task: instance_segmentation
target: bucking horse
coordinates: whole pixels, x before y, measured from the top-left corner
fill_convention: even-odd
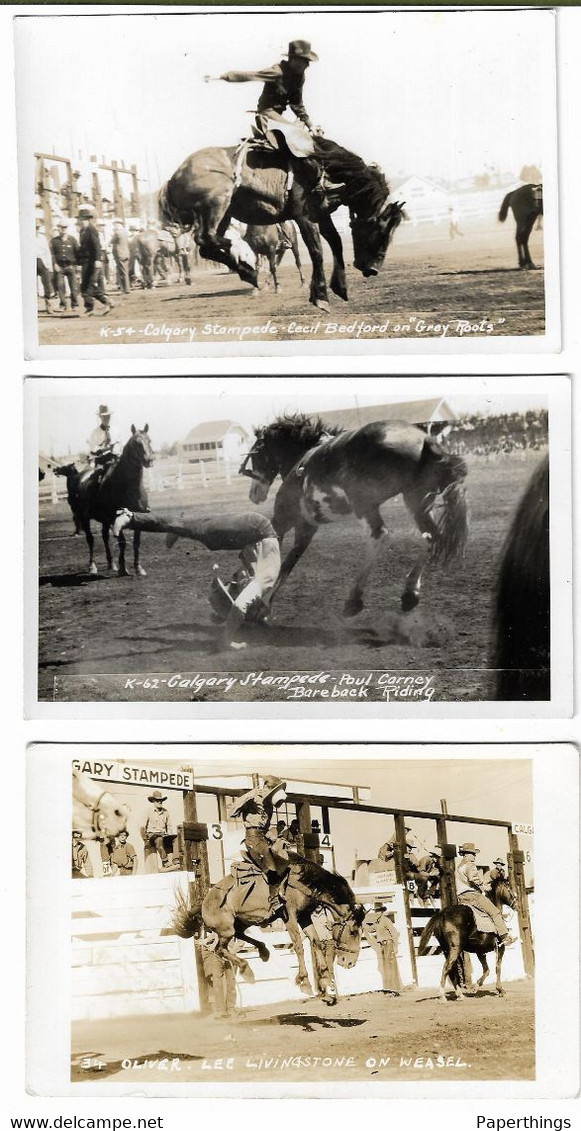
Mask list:
[[[445,957],[440,986],[440,1000],[446,1001],[446,979],[450,978],[457,1000],[462,1000],[465,993],[474,991],[466,986],[462,956],[464,952],[475,953],[479,958],[482,968],[482,974],[477,982],[477,987],[481,988],[490,971],[486,956],[493,951],[496,955],[496,991],[499,996],[505,996],[501,981],[502,961],[505,949],[494,930],[479,930],[471,906],[458,903],[437,912],[431,917],[422,933],[418,950],[418,956],[426,955],[430,936],[435,935]],[[504,879],[498,878],[493,881],[488,897],[499,909],[506,905],[513,910],[517,904],[515,894]],[[483,912],[479,911],[478,915],[482,916]]]
[[[375,422],[349,432],[302,414],[282,416],[269,425],[255,429],[256,439],[238,472],[251,478],[250,500],[262,504],[278,474],[283,480],[275,499],[272,523],[281,542],[288,531],[294,528],[294,544],[284,559],[278,581],[271,592],[270,602],[306,550],[320,526],[354,514],[362,526],[368,544],[342,612],[349,618],[362,612],[364,589],[383,536],[388,532],[379,509],[384,502],[401,493],[422,535],[422,550],[406,578],[402,601],[403,611],[409,611],[419,603],[422,574],[428,562],[447,561],[456,555],[463,556],[468,533],[468,512],[464,482],[468,469],[463,459],[451,453],[419,427],[403,422]]]
[[[403,204],[389,199],[389,185],[378,166],[366,164],[361,158],[328,139],[320,137],[315,140],[316,156],[324,168],[328,183],[335,185],[325,206],[315,200],[299,160],[278,149],[249,147],[205,148],[195,152],[186,159],[160,190],[158,199],[160,221],[192,231],[201,256],[224,264],[254,286],[258,285],[256,265],[235,256],[226,233],[232,218],[251,225],[270,225],[292,220],[296,222],[312,262],[310,302],[328,311],[328,295],[323,263],[321,236],[326,240],[333,254],[332,291],[344,300],[348,299],[342,240],[332,220],[332,213],[341,205],[348,207],[354,252],[354,266],[367,278],[378,275],[395,230],[405,216]]]
[[[350,968],[355,965],[359,953],[365,908],[357,902],[348,882],[341,875],[327,870],[297,854],[289,853],[289,870],[280,887],[288,913],[287,930],[298,960],[297,986],[307,995],[313,992],[305,962],[301,931],[312,943],[316,966],[316,974],[323,1000],[330,1005],[337,1003],[337,993],[333,973],[329,967],[324,946],[319,940],[311,917],[316,908],[322,906],[329,909],[334,920],[332,931],[336,960],[340,966]],[[248,927],[268,924],[272,917],[269,907],[269,887],[264,875],[251,861],[233,865],[233,872],[211,888],[202,902],[193,907],[178,891],[173,912],[173,925],[179,937],[192,938],[203,926],[218,936],[215,951],[243,976],[249,976],[248,963],[228,946],[235,938],[255,946],[263,962],[269,961],[269,951],[266,945],[246,934]]]

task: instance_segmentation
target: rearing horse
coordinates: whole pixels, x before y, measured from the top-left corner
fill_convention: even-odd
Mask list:
[[[289,917],[286,927],[298,960],[296,983],[303,993],[313,993],[305,963],[301,930],[313,944],[318,979],[325,1003],[335,1004],[337,996],[332,970],[328,965],[323,946],[319,942],[311,917],[316,908],[322,905],[331,911],[334,921],[332,930],[336,960],[339,965],[349,968],[354,966],[359,954],[362,924],[366,909],[357,902],[348,882],[339,874],[330,872],[294,853],[289,853],[289,871],[281,886]],[[251,943],[257,949],[262,961],[269,961],[269,952],[265,944],[245,934],[247,927],[265,925],[270,921],[268,911],[268,886],[256,868],[256,880],[265,886],[264,900],[258,899],[253,906],[248,887],[240,888],[232,875],[228,875],[211,888],[201,904],[190,906],[178,891],[173,914],[173,926],[180,937],[189,938],[199,931],[202,923],[218,936],[216,951],[243,974],[248,971],[248,964],[228,947],[234,938]]]
[[[405,422],[375,422],[351,432],[328,426],[320,419],[298,414],[280,417],[268,426],[255,429],[256,440],[239,471],[253,480],[249,496],[253,503],[263,503],[276,476],[280,474],[283,481],[276,496],[272,523],[280,541],[294,527],[294,544],[284,560],[270,601],[301,557],[320,526],[354,513],[361,524],[367,539],[366,551],[343,609],[345,616],[356,616],[363,608],[363,592],[382,538],[387,531],[379,510],[384,502],[401,493],[424,539],[422,552],[406,578],[402,602],[404,612],[414,608],[419,601],[422,574],[428,559],[445,561],[464,551],[468,530],[468,516],[464,483],[468,468],[461,458],[446,451],[420,428]]]
[[[80,475],[74,493],[74,504],[73,515],[84,531],[89,549],[89,570],[92,575],[98,572],[94,557],[94,539],[91,529],[91,519],[101,523],[108,568],[115,570],[109,543],[109,532],[118,511],[123,508],[141,512],[148,510],[148,498],[143,482],[143,470],[153,465],[153,452],[147,423],[141,431],[131,425],[131,434],[119,458],[110,463],[103,473],[100,468]],[[135,530],[133,542],[135,573],[145,577],[145,571],[139,561],[140,531]],[[118,538],[119,552],[119,575],[128,576],[125,560],[125,538],[122,532]]]
[[[294,178],[290,187],[286,155],[275,149],[249,149],[244,159],[237,148],[205,148],[190,155],[162,187],[158,199],[160,220],[192,230],[202,257],[223,263],[253,285],[258,284],[256,267],[235,257],[226,232],[232,218],[251,225],[269,225],[294,220],[308,249],[312,264],[310,302],[328,311],[328,294],[323,266],[322,235],[333,253],[332,291],[343,299],[348,298],[341,238],[330,216],[341,204],[348,207],[354,251],[354,265],[366,278],[378,274],[395,230],[405,216],[403,205],[389,200],[389,187],[381,170],[375,165],[366,165],[362,159],[328,139],[316,138],[316,156],[324,167],[329,183],[338,185],[325,208],[313,200],[300,160],[289,157]]]
[[[432,934],[436,937],[445,957],[439,990],[441,1000],[446,1001],[445,984],[449,976],[458,1000],[462,1000],[466,989],[463,970],[462,953],[466,951],[477,955],[482,966],[482,974],[477,983],[480,988],[490,972],[486,957],[487,953],[496,952],[496,989],[499,996],[505,996],[501,981],[502,960],[505,950],[494,931],[484,932],[477,929],[472,909],[468,905],[457,903],[433,915],[422,932],[418,953],[419,957],[426,953],[429,940]],[[516,905],[516,897],[507,882],[500,877],[493,881],[488,896],[498,909],[504,905],[514,909]]]

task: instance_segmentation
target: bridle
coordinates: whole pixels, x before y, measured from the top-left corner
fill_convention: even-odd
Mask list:
[[[267,481],[264,476],[261,475],[252,468],[252,466],[248,467],[249,461],[251,461],[254,454],[254,446],[246,455],[239,469],[238,474],[242,475],[262,483],[266,483]]]

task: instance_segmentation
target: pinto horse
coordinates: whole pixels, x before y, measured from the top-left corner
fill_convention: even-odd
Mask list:
[[[143,470],[153,465],[153,452],[147,423],[141,431],[131,425],[131,434],[119,458],[115,458],[105,469],[99,468],[80,474],[74,489],[74,502],[73,517],[85,534],[89,550],[89,570],[92,575],[98,572],[94,557],[94,539],[91,529],[91,519],[101,524],[108,569],[115,570],[109,543],[109,533],[118,511],[124,508],[139,512],[148,511],[148,499],[143,482]],[[135,573],[145,577],[145,571],[139,561],[140,531],[135,530],[133,544]],[[119,564],[118,571],[121,576],[128,576],[125,560],[125,538],[122,531],[118,538],[119,552]]]
[[[426,954],[431,934],[435,936],[443,952],[445,959],[440,985],[440,1000],[446,1001],[445,983],[449,976],[457,1000],[462,1000],[466,989],[462,958],[463,952],[475,953],[479,958],[482,968],[482,974],[477,983],[480,988],[490,972],[486,957],[487,953],[496,952],[496,991],[499,996],[505,996],[501,981],[501,969],[505,948],[494,931],[484,932],[477,929],[472,909],[465,904],[458,903],[440,911],[431,917],[422,933],[418,950],[419,957]],[[493,881],[488,897],[498,907],[507,906],[514,910],[516,906],[516,896],[504,879],[498,878]]]
[[[323,264],[321,236],[327,241],[333,254],[332,291],[342,299],[348,299],[342,241],[330,215],[341,205],[348,207],[354,251],[354,266],[367,278],[378,274],[395,230],[405,216],[402,203],[390,201],[387,181],[378,166],[365,164],[362,159],[328,139],[316,138],[316,156],[323,166],[329,183],[336,185],[326,206],[321,206],[314,198],[300,159],[290,157],[293,179],[289,188],[288,157],[280,150],[265,148],[247,150],[245,160],[236,148],[205,148],[190,155],[162,187],[158,199],[160,220],[192,231],[201,256],[224,264],[254,286],[258,284],[256,267],[235,256],[226,232],[232,217],[247,224],[269,225],[294,220],[308,249],[312,264],[310,302],[328,311],[328,296]]]
[[[520,701],[529,700],[545,701],[551,698],[550,659],[550,559],[549,536],[549,462],[546,456],[535,471],[518,505],[501,555],[495,597],[495,645],[493,665],[497,672],[496,698],[500,700]]]
[[[348,882],[338,874],[327,870],[297,854],[289,853],[289,871],[281,886],[289,917],[286,927],[298,960],[296,983],[303,993],[313,994],[305,962],[301,931],[312,942],[316,965],[316,972],[323,998],[327,1004],[336,1004],[337,994],[334,979],[312,921],[312,913],[321,905],[330,909],[334,920],[332,930],[336,961],[341,966],[350,968],[355,965],[359,953],[365,908],[357,902]],[[215,950],[243,975],[248,973],[248,964],[229,948],[230,941],[237,939],[250,943],[256,948],[262,961],[269,961],[269,951],[265,944],[246,934],[247,927],[265,925],[271,921],[267,897],[262,908],[258,904],[254,910],[247,909],[249,889],[239,888],[231,873],[211,888],[200,905],[191,906],[178,891],[173,914],[173,925],[179,937],[190,938],[200,930],[202,924],[219,937]]]
[[[504,222],[507,216],[509,208],[511,208],[516,222],[516,240],[519,269],[535,269],[529,250],[528,243],[535,221],[538,217],[543,215],[543,202],[542,185],[526,184],[507,194],[502,203],[498,216],[499,222]]]
[[[302,287],[304,280],[295,225],[290,220],[278,225],[248,225],[244,237],[245,241],[257,256],[257,271],[259,257],[264,257],[267,261],[271,276],[274,284],[276,294],[280,288],[278,279],[277,270],[287,250],[291,250],[296,264]],[[267,278],[265,286],[269,283]]]
[[[464,482],[468,470],[462,458],[446,451],[420,428],[405,422],[374,422],[352,432],[326,426],[321,419],[298,414],[281,417],[266,427],[255,429],[256,440],[239,471],[252,479],[250,498],[255,504],[263,502],[275,477],[280,474],[283,481],[275,497],[273,526],[281,542],[288,531],[294,528],[294,544],[284,560],[271,599],[297,563],[320,526],[354,513],[361,524],[367,539],[366,551],[343,610],[345,616],[355,616],[363,609],[363,591],[386,528],[380,513],[381,504],[401,493],[418,526],[424,541],[422,552],[407,576],[401,604],[404,611],[412,610],[419,602],[422,573],[429,559],[445,561],[464,552],[468,530],[468,515]]]
[[[109,791],[105,790],[86,773],[73,769],[73,827],[81,832],[84,840],[110,841],[121,832],[127,829],[128,808],[123,804],[119,803]]]

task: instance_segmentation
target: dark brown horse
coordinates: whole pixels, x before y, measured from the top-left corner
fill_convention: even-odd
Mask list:
[[[496,698],[500,700],[522,701],[526,700],[549,701],[551,694],[550,663],[550,560],[549,537],[549,464],[547,456],[534,473],[516,511],[502,552],[497,581],[495,605],[495,646],[493,665],[497,672]]]
[[[62,465],[53,469],[55,475],[66,479],[67,487],[67,500],[72,513],[75,529],[75,536],[79,536],[82,531],[82,522],[78,512],[77,502],[78,486],[81,478],[81,474],[75,464],[71,463],[72,464]]]
[[[457,999],[462,1000],[467,990],[462,959],[463,952],[475,953],[479,958],[482,968],[482,974],[477,983],[480,988],[490,972],[486,955],[492,952],[496,952],[496,991],[501,996],[505,996],[501,981],[501,970],[505,946],[499,942],[497,933],[477,930],[473,913],[469,906],[458,903],[440,911],[431,917],[422,933],[418,952],[419,956],[427,954],[430,936],[435,935],[445,957],[439,991],[441,1000],[446,1001],[445,983],[449,976]],[[516,903],[516,896],[504,879],[498,878],[493,881],[488,897],[497,907],[507,906],[514,910]]]
[[[118,510],[125,508],[139,512],[148,511],[148,499],[143,482],[143,470],[153,464],[153,452],[147,423],[141,431],[131,425],[131,435],[118,459],[114,458],[104,469],[100,467],[80,475],[75,490],[73,516],[84,531],[89,549],[89,569],[92,574],[98,573],[94,557],[94,539],[91,529],[91,521],[94,520],[101,524],[108,569],[115,570],[109,543],[109,534]],[[135,530],[133,544],[135,573],[145,577],[145,571],[139,561],[140,531]],[[125,560],[125,538],[122,532],[118,538],[119,552],[119,575],[128,576]]]
[[[332,929],[336,960],[340,966],[353,967],[359,954],[364,907],[358,903],[347,881],[337,873],[330,872],[294,853],[289,853],[289,871],[281,886],[289,917],[286,927],[298,960],[296,983],[304,994],[312,992],[304,957],[302,933],[313,943],[317,978],[326,1004],[336,1004],[337,994],[332,970],[328,965],[324,948],[320,943],[312,921],[312,913],[322,905],[330,910],[334,921]],[[262,873],[255,869],[254,883],[264,889],[262,898],[247,886],[239,886],[232,875],[228,875],[211,888],[201,904],[190,906],[178,893],[173,915],[174,928],[180,937],[193,937],[202,923],[219,937],[216,950],[244,975],[248,973],[248,964],[228,947],[234,938],[253,944],[264,962],[269,960],[269,951],[265,944],[246,934],[247,927],[265,925],[269,922],[268,885]]]
[[[276,294],[280,290],[277,271],[287,249],[292,252],[299,274],[302,287],[305,281],[302,271],[297,234],[295,226],[290,220],[277,225],[248,225],[244,236],[245,240],[257,257],[257,270],[259,270],[259,258],[264,257],[267,261],[271,276],[274,284]]]
[[[498,216],[499,222],[504,222],[507,216],[509,208],[511,208],[516,222],[516,241],[518,256],[518,264],[520,269],[535,269],[529,250],[528,243],[535,221],[538,217],[543,215],[543,200],[542,185],[526,184],[507,194],[502,203]]]
[[[360,567],[344,607],[344,616],[356,616],[363,608],[363,591],[383,536],[387,531],[379,510],[383,503],[401,493],[421,532],[424,545],[417,561],[408,574],[401,603],[405,612],[417,606],[419,599],[422,573],[429,559],[446,561],[464,550],[469,528],[464,481],[468,471],[463,459],[450,453],[418,427],[404,422],[375,422],[351,432],[328,426],[320,419],[297,414],[280,417],[272,424],[255,430],[256,440],[239,471],[253,480],[249,496],[254,503],[263,503],[277,474],[283,481],[275,498],[273,525],[281,542],[288,530],[294,529],[294,544],[284,561],[270,599],[287,578],[320,526],[355,513],[368,540]]]
[[[183,228],[192,230],[202,257],[223,263],[253,285],[257,285],[256,267],[234,256],[226,232],[232,217],[247,224],[269,225],[294,220],[308,249],[313,269],[309,301],[323,309],[328,310],[328,296],[323,264],[321,236],[327,241],[333,254],[332,291],[344,300],[348,298],[341,238],[330,216],[341,204],[348,207],[354,251],[354,265],[366,278],[378,274],[395,230],[405,215],[401,203],[389,201],[389,187],[381,171],[328,139],[318,138],[316,142],[317,156],[325,168],[328,183],[336,185],[327,209],[314,200],[299,158],[290,158],[294,176],[289,188],[288,158],[279,150],[261,148],[248,151],[244,162],[236,148],[205,148],[189,156],[161,189],[159,195],[159,212],[162,223],[177,223]]]

